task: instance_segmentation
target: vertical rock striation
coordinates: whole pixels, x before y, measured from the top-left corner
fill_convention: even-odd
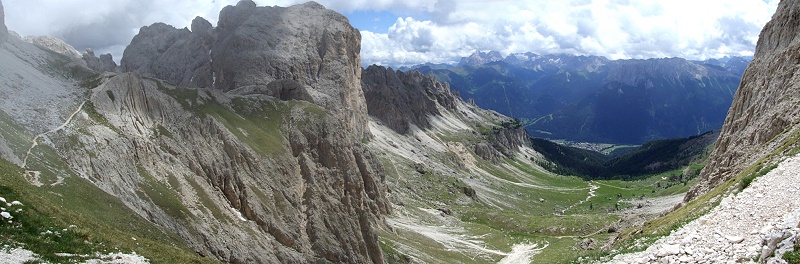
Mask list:
[[[262,263],[382,263],[383,259],[374,229],[391,208],[385,201],[384,173],[379,161],[360,141],[368,136],[366,104],[361,86],[360,35],[344,16],[313,2],[289,7],[257,7],[253,1],[244,0],[221,10],[217,28],[198,16],[189,29],[179,29],[160,23],[142,28],[125,51],[119,68],[124,74],[111,78],[93,91],[91,102],[98,113],[108,119],[111,130],[99,128],[92,136],[77,135],[84,146],[67,155],[72,166],[103,189],[119,197],[142,216],[180,235],[201,254],[229,262]],[[133,190],[140,188],[147,173],[160,182],[174,182],[181,186],[179,196],[188,213],[165,210]],[[220,221],[195,207],[237,213],[245,222]],[[197,194],[203,192],[211,202],[198,203]],[[102,147],[109,142],[114,142],[114,148]],[[123,164],[116,160],[133,160]],[[248,126],[235,126],[242,121]]]
[[[800,1],[781,1],[772,19],[761,31],[753,60],[747,68],[726,119],[715,149],[701,175],[701,182],[687,194],[686,201],[690,200],[704,193],[720,183],[737,175],[741,171],[777,148],[799,128],[797,125],[800,120],[800,59]]]
[[[432,127],[427,117],[434,115],[441,115],[437,106],[437,102],[446,110],[455,110],[454,100],[461,100],[451,92],[448,84],[439,82],[433,77],[415,71],[406,73],[375,65],[371,65],[362,73],[362,86],[365,96],[369,115],[376,117],[389,127],[400,134],[409,132],[410,125],[415,125],[420,128],[425,129]]]
[[[337,117],[353,131],[352,135],[360,139],[368,136],[366,129],[367,113],[361,83],[360,46],[360,33],[350,25],[347,18],[314,2],[288,7],[257,7],[253,1],[243,0],[236,5],[223,8],[216,28],[202,18],[196,18],[192,24],[192,30],[180,29],[161,23],[141,28],[125,51],[121,62],[122,72],[137,72],[141,75],[165,80],[174,85],[188,87],[212,88],[226,92],[239,89],[262,90],[284,87],[287,81],[307,91],[315,103],[337,113]]]

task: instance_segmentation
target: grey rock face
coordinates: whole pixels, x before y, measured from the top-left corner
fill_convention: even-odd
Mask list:
[[[2,1],[0,1],[0,41],[4,41],[7,37],[8,35],[8,31],[4,21],[4,10],[2,5]]]
[[[523,127],[495,127],[492,132],[486,136],[488,143],[480,143],[475,145],[475,153],[483,159],[495,162],[500,162],[504,158],[514,158],[514,156],[517,151],[518,147],[526,145],[528,136]]]
[[[95,92],[92,101],[98,111],[122,132],[119,138],[97,140],[86,138],[98,150],[103,142],[120,141],[119,152],[98,155],[141,161],[147,171],[175,171],[172,167],[179,167],[183,178],[191,178],[214,198],[219,208],[231,208],[247,221],[248,228],[196,219],[183,223],[132,193],[124,191],[137,187],[124,185],[137,180],[125,180],[136,168],[127,168],[127,174],[105,176],[94,172],[110,170],[112,161],[79,159],[90,155],[73,154],[75,166],[99,181],[143,216],[179,234],[199,252],[229,262],[327,263],[331,262],[382,263],[383,259],[373,226],[382,224],[381,217],[391,209],[386,202],[382,168],[378,159],[361,144],[361,139],[368,136],[366,104],[361,86],[360,35],[342,15],[313,2],[291,7],[258,7],[251,1],[240,1],[237,5],[223,8],[216,28],[202,18],[193,20],[192,31],[158,23],[141,29],[124,53],[120,70],[128,73],[115,77]],[[278,115],[260,121],[255,127],[272,127],[278,130],[267,133],[273,140],[269,148],[242,139],[256,136],[253,131],[228,126],[240,116],[253,117],[278,111]],[[163,84],[137,76],[159,78],[168,83],[191,88],[176,91]],[[174,137],[151,138],[161,126]],[[235,117],[219,117],[219,108],[235,112]],[[192,113],[198,109],[216,109],[212,114]],[[177,93],[172,101],[166,94]],[[182,203],[193,204],[188,197]]]
[[[99,59],[95,54],[92,49],[87,49],[85,53],[82,54],[82,60],[86,63],[87,67],[95,71],[102,72],[115,72],[117,67],[116,63],[113,60],[113,56],[109,53],[100,55]]]
[[[72,168],[104,190],[118,198],[141,216],[177,234],[202,255],[233,263],[379,263],[383,261],[377,239],[372,229],[390,209],[384,198],[383,170],[378,159],[361,145],[352,143],[349,132],[335,116],[305,110],[316,106],[306,103],[286,102],[270,98],[229,96],[214,89],[176,89],[157,80],[143,79],[132,72],[112,77],[94,90],[89,103],[108,122],[75,129],[54,140]],[[217,114],[231,112],[241,116],[256,116],[263,111],[280,111],[276,119],[253,120],[273,124],[274,129],[261,132],[240,127],[228,128],[230,120],[196,111],[211,106]],[[168,183],[181,210],[168,209],[141,190],[154,182]],[[268,134],[272,138],[269,147],[261,146],[265,140],[247,143],[246,139],[258,133]],[[66,138],[71,136],[82,144],[69,144]],[[87,118],[76,123],[93,122]]]
[[[207,21],[197,17],[192,24],[192,31],[159,24],[143,27],[125,51],[121,64],[124,72],[137,72],[145,76],[159,78],[180,86],[214,88],[225,92],[246,87],[252,92],[254,87],[264,87],[275,81],[290,80],[302,87],[299,91],[305,90],[315,103],[334,113],[342,120],[359,140],[366,136],[367,113],[361,86],[360,43],[360,33],[352,27],[344,16],[313,2],[287,8],[279,7],[258,7],[251,1],[241,1],[235,6],[227,6],[221,11],[217,27],[212,29]]]
[[[126,72],[136,72],[142,75],[164,80],[171,84],[184,87],[210,87],[213,81],[211,74],[210,39],[208,32],[197,31],[193,33],[187,29],[178,29],[162,23],[157,23],[150,26],[142,27],[139,33],[132,40],[130,45],[126,48],[120,61],[121,71]],[[194,24],[204,24],[195,20]]]
[[[788,138],[799,128],[796,124],[800,121],[800,110],[797,106],[800,101],[800,63],[796,58],[800,57],[800,22],[797,18],[800,13],[800,1],[781,1],[773,18],[763,29],[760,35],[754,59],[747,68],[726,119],[716,146],[701,174],[701,182],[686,195],[687,201],[704,193],[720,183],[733,177],[768,153],[779,147],[781,142]]]
[[[441,84],[432,77],[415,73],[407,74],[380,66],[372,65],[362,72],[362,84],[369,114],[377,118],[398,133],[408,133],[411,123],[423,129],[431,127],[427,116],[434,115],[441,115],[436,105],[436,94],[450,94],[448,84]]]

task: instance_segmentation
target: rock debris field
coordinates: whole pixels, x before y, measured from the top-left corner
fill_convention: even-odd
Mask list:
[[[800,156],[795,156],[784,161],[767,174],[754,180],[747,188],[737,194],[730,195],[723,199],[719,205],[707,214],[674,231],[669,235],[658,240],[645,251],[615,256],[610,262],[615,263],[740,263],[744,262],[777,263],[785,263],[781,257],[783,253],[793,248],[798,236],[800,220],[800,186],[797,182],[797,178],[800,174]]]

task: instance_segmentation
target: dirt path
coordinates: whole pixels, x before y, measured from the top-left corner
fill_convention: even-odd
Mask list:
[[[87,101],[83,101],[74,112],[70,114],[63,124],[55,128],[36,135],[31,139],[31,145],[28,149],[23,159],[21,167],[25,170],[23,176],[32,184],[38,187],[43,185],[39,180],[41,172],[37,171],[28,170],[27,163],[32,151],[38,144],[38,140],[42,137],[48,134],[56,132],[65,128],[82,109]],[[63,182],[63,177],[57,176],[58,177],[56,181],[53,185],[55,185]]]
[[[591,181],[589,183],[589,192],[586,199],[579,201],[576,203],[572,205],[561,211],[561,215],[565,214],[566,212],[567,211],[577,206],[587,202],[592,198],[596,196],[595,190],[599,189],[599,186],[595,185],[595,182]]]

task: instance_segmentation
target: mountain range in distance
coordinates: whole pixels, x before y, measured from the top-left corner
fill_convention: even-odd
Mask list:
[[[399,69],[404,71],[415,70],[437,77],[440,81],[446,82],[465,99],[472,99],[477,105],[521,120],[531,136],[552,139],[562,139],[570,141],[621,144],[640,144],[652,140],[693,136],[721,127],[745,69],[752,57],[729,57],[699,61],[674,58],[612,60],[599,56],[581,56],[560,54],[544,55],[521,53],[505,56],[495,51],[485,52],[477,51],[468,57],[464,57],[457,65],[439,64],[425,64]]]

